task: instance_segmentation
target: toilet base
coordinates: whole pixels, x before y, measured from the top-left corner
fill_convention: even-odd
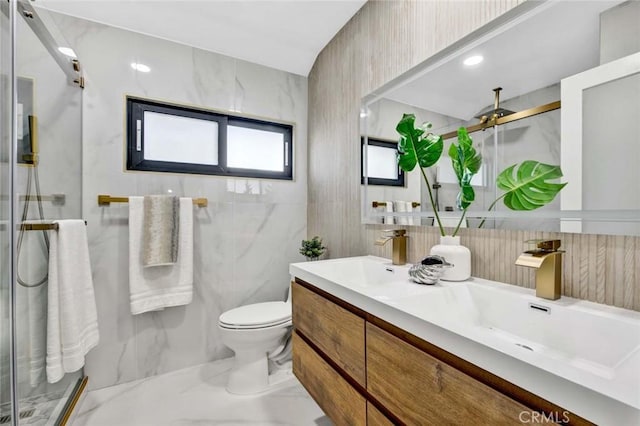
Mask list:
[[[239,395],[247,395],[260,393],[271,389],[275,386],[289,380],[294,377],[291,370],[286,368],[276,370],[271,374],[269,374],[268,356],[264,353],[246,353],[236,354],[233,367],[230,372],[226,388],[229,393]]]

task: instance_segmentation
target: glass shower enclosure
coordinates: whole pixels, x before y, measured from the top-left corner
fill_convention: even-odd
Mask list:
[[[86,382],[82,370],[68,374],[55,383],[48,383],[46,371],[48,254],[52,220],[81,217],[82,150],[81,137],[82,80],[77,58],[63,55],[57,48],[67,46],[44,9],[33,9],[30,2],[10,1],[1,3],[0,26],[0,141],[0,425],[57,425],[66,423],[73,405]]]

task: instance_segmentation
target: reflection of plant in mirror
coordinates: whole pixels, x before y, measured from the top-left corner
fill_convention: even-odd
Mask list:
[[[398,143],[398,164],[401,169],[406,172],[410,172],[418,165],[426,184],[429,194],[430,201],[442,236],[446,236],[435,204],[429,181],[424,169],[432,166],[440,159],[444,145],[441,137],[428,131],[431,127],[431,123],[424,123],[420,129],[415,127],[415,114],[403,114],[402,118],[396,127],[396,131],[400,134],[400,139]]]
[[[536,209],[545,205],[552,201],[559,192],[565,187],[567,183],[555,183],[547,182],[547,180],[559,178],[563,176],[560,166],[550,165],[531,160],[526,160],[519,165],[515,164],[502,171],[496,179],[497,187],[506,192],[499,197],[489,206],[488,210],[491,211],[500,199],[504,199],[505,206],[512,210],[521,211],[528,211]],[[481,228],[484,224],[486,219],[483,219],[479,226]],[[513,175],[514,169],[518,166],[515,176]]]
[[[553,200],[567,183],[551,183],[546,181],[564,176],[559,166],[550,165],[527,159],[519,165],[515,164],[502,171],[496,179],[497,187],[506,192],[492,202],[488,210],[493,210],[498,201],[502,199],[506,207],[512,210],[529,211],[544,206]],[[434,165],[441,157],[444,145],[442,137],[427,131],[432,127],[431,123],[425,123],[419,128],[415,128],[415,114],[403,114],[402,118],[395,128],[400,135],[398,146],[398,166],[406,172],[410,172],[418,165],[425,181],[434,214],[442,237],[445,233],[436,206],[425,169]],[[472,146],[473,142],[465,128],[461,127],[458,131],[458,141],[450,146],[448,154],[452,161],[452,166],[459,183],[460,191],[457,197],[457,209],[462,210],[462,214],[452,236],[456,236],[465,217],[467,209],[475,199],[475,193],[471,183],[473,176],[479,171],[483,158]],[[483,226],[487,219],[483,219],[479,226]],[[517,165],[515,177],[513,172]]]
[[[462,210],[462,214],[452,236],[456,236],[465,217],[467,209],[475,199],[475,193],[471,183],[473,176],[479,171],[482,161],[482,157],[472,146],[473,142],[465,128],[462,127],[458,129],[458,144],[452,143],[448,153],[452,161],[452,166],[457,178],[460,188],[456,202],[458,210]]]
[[[309,260],[316,260],[323,254],[326,247],[322,245],[322,240],[318,236],[314,236],[311,240],[302,240],[301,245],[299,252],[303,255]]]

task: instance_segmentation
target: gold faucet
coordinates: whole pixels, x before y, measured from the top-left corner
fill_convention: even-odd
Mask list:
[[[377,239],[375,245],[383,246],[390,240],[392,240],[392,263],[395,265],[402,265],[406,264],[407,242],[406,230],[402,229],[395,230],[388,230],[382,231],[390,234]]]
[[[560,299],[562,287],[561,283],[562,277],[562,256],[563,251],[557,249],[561,246],[561,240],[545,240],[541,241],[537,241],[537,249],[526,251],[519,256],[515,263],[515,265],[536,268],[536,296],[542,298],[553,300]]]

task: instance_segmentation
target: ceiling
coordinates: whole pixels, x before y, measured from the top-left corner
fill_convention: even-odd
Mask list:
[[[598,65],[599,61],[599,14],[621,2],[619,1],[572,1],[548,2],[538,7],[524,20],[496,30],[497,35],[488,37],[455,52],[441,63],[431,67],[420,77],[391,89],[383,97],[430,111],[469,121],[479,112],[493,105],[493,88],[502,87],[501,100],[506,100],[557,83],[562,79]],[[462,64],[463,60],[471,55],[482,55],[485,60],[478,65],[467,68]]]
[[[308,75],[317,56],[335,35],[362,6],[367,0],[201,0],[197,1],[189,0],[94,0],[90,1],[68,0],[35,0],[33,6],[173,41],[304,76]]]

